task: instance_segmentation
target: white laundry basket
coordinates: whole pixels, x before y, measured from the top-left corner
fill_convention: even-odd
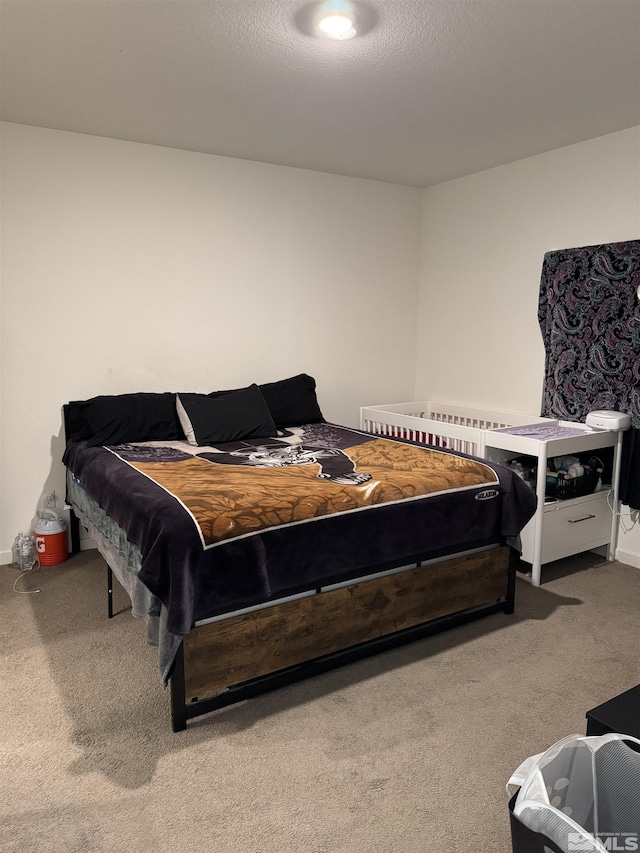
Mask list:
[[[611,851],[640,851],[640,750],[640,740],[623,734],[611,733],[595,737],[574,734],[563,738],[543,753],[527,759],[515,772],[507,784],[507,791],[520,786],[510,803],[513,853],[542,853],[547,850],[563,853],[607,853]]]

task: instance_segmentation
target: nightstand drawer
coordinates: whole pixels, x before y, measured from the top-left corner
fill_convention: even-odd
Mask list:
[[[608,544],[611,536],[612,512],[607,502],[608,491],[603,491],[596,494],[568,501],[546,504],[541,522],[542,526],[541,534],[542,546],[541,563],[547,563],[577,553]],[[534,533],[534,518],[522,531],[523,559],[527,562],[533,562]]]

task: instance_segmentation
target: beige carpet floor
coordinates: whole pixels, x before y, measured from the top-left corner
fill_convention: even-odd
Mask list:
[[[640,570],[587,554],[547,567],[540,589],[519,577],[515,616],[498,614],[224,709],[190,723],[186,733],[171,733],[168,695],[160,685],[155,650],[145,644],[145,626],[131,617],[123,590],[116,591],[116,619],[106,620],[105,566],[96,552],[84,552],[61,565],[20,577],[17,589],[41,589],[38,594],[22,595],[13,591],[17,570],[0,566],[1,717],[0,848],[6,853],[115,853],[119,851],[245,853],[460,853],[509,853],[511,846],[505,782],[521,761],[572,732],[585,733],[585,711],[640,682]]]

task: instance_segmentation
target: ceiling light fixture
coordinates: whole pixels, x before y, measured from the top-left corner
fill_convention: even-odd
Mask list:
[[[356,31],[350,18],[344,15],[333,14],[325,17],[319,23],[319,27],[326,36],[335,40],[344,40],[352,38],[356,35]]]
[[[346,2],[327,2],[322,5],[321,10],[321,16],[318,21],[318,28],[325,36],[334,40],[347,40],[352,38],[356,35],[355,22],[355,16],[351,4]]]

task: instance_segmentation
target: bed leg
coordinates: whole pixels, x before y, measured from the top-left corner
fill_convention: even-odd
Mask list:
[[[508,575],[507,593],[505,601],[504,613],[508,615],[513,614],[515,609],[515,599],[516,579],[517,567],[519,560],[519,553],[514,549],[510,547]]]
[[[71,552],[76,553],[80,551],[80,523],[78,518],[72,508],[69,510],[69,527],[71,542]]]
[[[108,602],[107,600],[108,608],[108,618],[113,618],[113,573],[111,567],[107,564],[107,584]]]
[[[171,701],[171,712],[173,732],[185,731],[187,725],[185,683],[184,660],[184,653],[182,642],[179,647],[175,658],[173,670],[170,679]]]

